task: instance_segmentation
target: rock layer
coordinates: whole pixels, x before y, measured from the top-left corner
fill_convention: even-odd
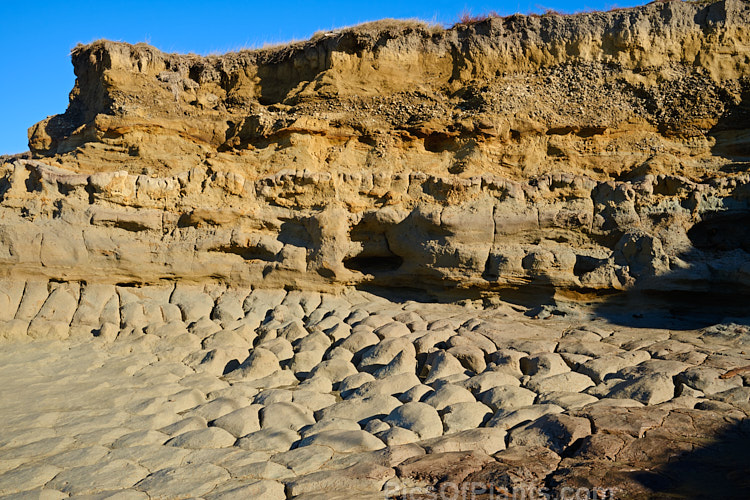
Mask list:
[[[709,291],[746,288],[750,282],[748,222],[748,77],[749,3],[738,0],[709,3],[668,2],[605,13],[494,18],[445,30],[416,23],[385,21],[318,35],[309,41],[277,48],[206,57],[164,54],[151,47],[102,41],[72,51],[77,78],[68,110],[29,129],[33,160],[5,160],[0,186],[0,270],[11,277],[114,283],[155,283],[174,280],[314,289],[363,284],[483,293],[513,288],[590,294],[629,289]]]

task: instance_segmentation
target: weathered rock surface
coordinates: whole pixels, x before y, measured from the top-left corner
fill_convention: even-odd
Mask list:
[[[743,52],[750,39],[750,12],[744,0],[726,0],[713,3],[669,2],[603,13],[496,18],[445,29],[409,22],[380,22],[334,32],[286,47],[206,57],[165,54],[149,46],[101,41],[74,49],[72,57],[77,79],[68,111],[38,123],[29,132],[33,160],[4,160],[0,174],[0,272],[14,277],[116,284],[217,281],[239,285],[325,289],[354,284],[423,287],[435,293],[459,286],[480,291],[550,288],[587,293],[628,289],[709,291],[748,287],[747,198],[749,182],[743,164],[748,154],[748,63]],[[189,290],[176,301],[186,320],[206,315],[223,322],[240,319],[242,298],[229,293],[215,306],[193,300]],[[61,290],[28,329],[35,336],[65,336],[68,318],[55,315],[65,301],[79,298]],[[402,323],[386,322],[375,327],[378,336],[400,337],[410,332]],[[480,369],[483,361],[462,347],[452,349],[465,366]],[[90,309],[83,324],[97,326],[101,319]],[[17,308],[17,289],[2,299]],[[105,291],[90,305],[103,308]]]
[[[434,498],[439,491],[454,498],[655,498],[746,497],[750,398],[750,331],[747,318],[703,315],[710,302],[740,301],[737,316],[745,316],[750,264],[748,163],[750,4],[742,1],[662,2],[604,13],[493,18],[442,29],[413,22],[380,22],[328,33],[281,48],[205,57],[164,54],[148,46],[99,41],[72,51],[77,79],[68,111],[31,127],[31,157],[2,158],[0,172],[0,494],[18,498]],[[647,302],[671,301],[671,310],[649,309],[636,292],[649,292]]]
[[[136,332],[130,326],[115,327],[115,335],[12,343],[0,355],[0,397],[7,402],[0,413],[5,425],[0,433],[0,489],[6,495],[44,488],[62,495],[112,494],[138,496],[141,492],[152,497],[202,496],[215,499],[245,492],[268,496],[333,497],[355,490],[364,499],[371,493],[393,498],[429,493],[432,489],[469,489],[481,499],[523,488],[562,494],[563,488],[602,488],[626,494],[656,497],[686,491],[677,479],[692,481],[686,471],[694,464],[716,472],[727,492],[742,490],[741,458],[714,463],[718,453],[741,456],[750,391],[740,374],[750,361],[737,324],[662,333],[604,322],[600,317],[581,320],[564,316],[539,321],[503,305],[396,303],[352,289],[337,297],[319,293],[318,305],[299,319],[307,334],[295,340],[295,347],[328,345],[313,372],[297,376],[270,350],[252,347],[255,336],[213,334],[216,349],[242,344],[246,352],[267,352],[275,369],[242,377],[251,363],[227,363],[225,375],[193,362],[192,352],[203,352],[201,342],[176,350],[185,329],[212,331],[213,320],[204,318],[189,324],[172,318],[168,324],[154,317]],[[334,310],[346,319],[356,309],[372,309],[372,315],[409,318],[403,311],[419,310],[429,327],[516,333],[504,344],[499,335],[492,336],[500,348],[490,353],[483,373],[469,377],[462,365],[459,372],[440,371],[441,376],[430,382],[434,367],[452,358],[443,348],[433,355],[413,356],[423,335],[375,338],[375,344],[354,347],[353,360],[338,365],[325,362],[339,346],[322,341],[311,325]],[[587,361],[560,364],[570,352],[533,354],[519,350],[559,343],[560,333],[589,328],[610,333],[597,337],[587,336]],[[283,321],[280,305],[292,293],[251,292],[257,296],[276,296],[273,300],[251,300],[240,321],[263,317],[252,329],[265,336],[271,321]],[[135,302],[163,312],[175,297],[160,286],[136,287],[114,311],[119,314]],[[413,371],[377,379],[369,371],[401,352],[414,357]],[[653,356],[682,350],[677,344],[694,341],[694,351],[705,356],[680,356],[681,361],[642,355],[642,342],[633,340],[651,334],[659,343]],[[574,375],[592,381],[564,390],[537,392],[544,382]],[[194,291],[191,301],[218,304],[225,291],[204,287]],[[45,304],[57,284],[28,287],[35,304]],[[611,360],[614,341],[623,352],[616,354],[615,370],[605,370],[593,361]],[[555,360],[555,369],[532,368],[528,360]],[[647,382],[664,379],[670,390],[649,392]],[[732,336],[705,335],[731,326]]]

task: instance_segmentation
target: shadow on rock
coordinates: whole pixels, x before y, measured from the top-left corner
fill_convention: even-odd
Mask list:
[[[715,142],[711,152],[735,162],[724,168],[725,171],[746,171],[750,157],[750,134],[748,130],[750,126],[750,89],[746,89],[742,92],[740,102],[728,107],[715,126],[710,130],[709,135]]]
[[[637,480],[658,494],[667,494],[671,497],[725,499],[745,499],[750,495],[750,463],[747,458],[750,447],[750,420],[744,420],[716,436],[696,436],[696,447],[693,451],[651,471],[644,471],[635,475]],[[709,440],[709,444],[702,443]]]
[[[660,292],[632,291],[616,295],[594,306],[594,314],[614,324],[635,328],[650,328],[680,330],[695,330],[722,323],[750,324],[748,313],[746,296],[723,293],[693,292]]]
[[[743,210],[704,214],[701,221],[693,225],[686,233],[692,247],[678,256],[688,266],[672,269],[665,273],[647,277],[639,282],[636,289],[612,295],[595,305],[594,312],[613,323],[638,328],[697,329],[727,321],[745,324],[750,323],[747,306],[749,292],[747,271],[750,267],[750,214]]]
[[[593,491],[607,492],[603,498],[640,499],[682,498],[699,499],[707,498],[736,499],[747,498],[750,491],[750,464],[747,459],[750,442],[750,422],[741,411],[723,412],[692,410],[671,411],[661,423],[641,437],[630,435],[620,429],[609,432],[599,432],[588,437],[574,456],[563,460],[558,468],[547,480],[549,491],[557,493],[557,498],[566,498],[564,492]],[[622,418],[603,417],[622,427]],[[574,494],[567,498],[583,498]]]

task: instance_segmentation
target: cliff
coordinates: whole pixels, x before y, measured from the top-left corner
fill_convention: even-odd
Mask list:
[[[310,40],[281,47],[206,57],[166,54],[146,45],[100,41],[73,49],[72,60],[77,79],[67,112],[39,122],[28,131],[32,159],[5,160],[0,179],[0,272],[7,278],[142,284],[175,281],[329,290],[348,285],[374,285],[479,294],[525,289],[586,297],[621,290],[740,291],[750,286],[750,174],[750,2],[739,0],[712,2],[668,2],[602,13],[494,18],[446,29],[413,22],[383,21],[317,35]]]
[[[443,29],[412,22],[385,21],[317,35],[309,41],[271,49],[207,57],[164,54],[151,47],[101,41],[72,50],[76,80],[67,112],[35,124],[29,131],[30,153],[0,158],[0,489],[3,498],[172,498],[296,500],[455,498],[582,498],[747,498],[750,438],[750,332],[747,303],[750,270],[750,1],[730,0],[711,3],[667,2],[605,13],[494,18]]]

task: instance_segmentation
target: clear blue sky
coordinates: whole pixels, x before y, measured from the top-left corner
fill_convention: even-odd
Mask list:
[[[547,8],[569,13],[585,10],[608,10],[614,7],[625,7],[647,3],[643,0],[586,0],[580,3],[564,0],[499,1],[445,0],[372,0],[364,2],[279,0],[275,1],[222,1],[204,2],[191,0],[175,1],[152,0],[148,1],[30,1],[0,0],[0,40],[3,49],[0,84],[0,155],[27,151],[26,129],[46,116],[64,112],[75,79],[68,53],[77,43],[87,43],[103,38],[133,43],[147,42],[166,52],[209,54],[262,46],[285,41],[306,39],[316,32],[384,18],[416,18],[449,26],[465,11],[476,15],[492,11],[502,14],[544,12]]]

